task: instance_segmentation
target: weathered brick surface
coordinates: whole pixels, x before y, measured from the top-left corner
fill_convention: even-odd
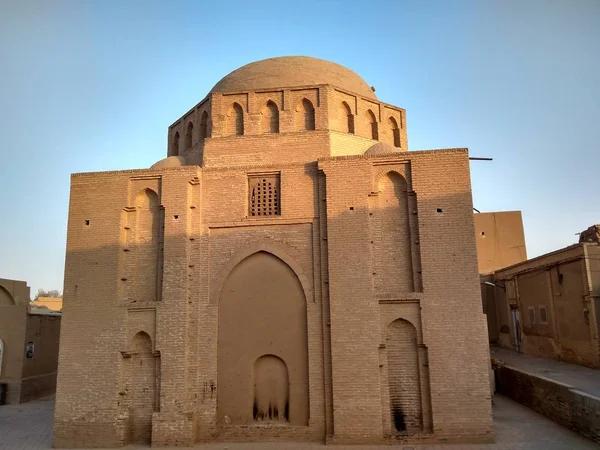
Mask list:
[[[214,92],[169,129],[169,154],[181,154],[192,166],[72,175],[64,296],[64,317],[56,409],[55,446],[120,445],[137,440],[136,436],[160,445],[188,445],[196,441],[229,440],[307,440],[345,443],[379,442],[396,435],[391,410],[400,406],[410,426],[406,431],[429,438],[489,440],[493,439],[488,374],[489,356],[478,282],[467,151],[463,149],[417,152],[396,151],[368,158],[361,154],[374,143],[369,117],[375,117],[379,139],[394,143],[390,116],[400,128],[400,150],[407,150],[404,110],[326,84],[240,92]],[[289,397],[282,390],[275,393],[278,421],[258,420],[253,408],[265,408],[257,389],[263,372],[255,366],[260,357],[271,355],[284,361],[271,373],[274,385],[289,377]],[[280,215],[250,216],[249,212],[249,182],[261,174],[279,180]],[[346,99],[352,106],[356,134],[340,133],[339,109]],[[267,101],[278,107],[278,132],[264,134],[261,128]],[[243,136],[229,124],[234,102],[243,109]],[[388,331],[399,318],[409,324],[408,340]],[[235,351],[237,338],[250,348],[239,358],[217,357],[222,352]],[[150,337],[151,358],[134,345],[141,332]],[[131,365],[152,362],[155,370],[141,373]],[[153,376],[156,384],[146,386],[146,398],[135,390]],[[242,318],[234,313],[236,301],[245,301]],[[310,110],[303,98],[314,107],[314,131],[306,112]],[[287,305],[282,297],[293,292],[296,300]],[[293,319],[300,309],[306,316],[306,322]],[[414,386],[406,393],[389,386]],[[173,148],[174,133],[180,133],[179,147]],[[285,345],[292,337],[303,345]],[[252,324],[264,322],[263,333]],[[242,388],[240,396],[224,395]],[[219,324],[225,316],[236,322]]]

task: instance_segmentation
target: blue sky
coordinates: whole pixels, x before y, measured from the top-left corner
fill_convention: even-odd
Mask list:
[[[472,155],[494,157],[494,162],[472,162],[474,206],[483,211],[522,209],[529,257],[575,243],[577,232],[600,220],[599,184],[600,52],[600,0],[555,0],[237,1],[220,2],[190,1],[0,0],[0,206],[0,277],[27,280],[35,293],[38,288],[62,290],[70,173],[147,167],[166,155],[166,127],[203,97],[222,76],[247,62],[281,55],[307,55],[331,60],[351,68],[377,89],[380,100],[406,108],[410,150],[468,146]]]

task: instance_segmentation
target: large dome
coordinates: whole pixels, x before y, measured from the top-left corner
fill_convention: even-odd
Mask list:
[[[338,64],[329,61],[303,56],[286,56],[261,60],[245,65],[225,76],[212,88],[211,92],[249,91],[263,89],[271,89],[326,84],[335,86],[371,99],[377,98],[366,82],[356,73]]]

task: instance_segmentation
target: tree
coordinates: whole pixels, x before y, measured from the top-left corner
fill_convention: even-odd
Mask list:
[[[48,290],[38,289],[37,293],[34,299],[34,301],[38,299],[38,297],[54,297],[54,298],[58,297],[62,297],[62,295],[60,291],[55,289],[51,290]]]

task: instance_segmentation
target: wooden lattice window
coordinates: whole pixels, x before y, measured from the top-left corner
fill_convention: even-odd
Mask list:
[[[250,217],[263,216],[269,216],[280,215],[280,185],[279,174],[269,174],[249,175],[249,194],[248,205],[249,209],[248,214]]]

